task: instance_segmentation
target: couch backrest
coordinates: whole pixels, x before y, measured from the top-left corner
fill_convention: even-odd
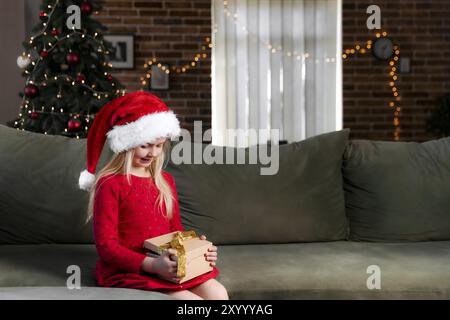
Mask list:
[[[392,142],[356,140],[350,142],[345,153],[345,159],[343,168],[346,208],[350,224],[350,239],[354,240],[377,241],[409,241],[450,240],[450,137],[421,143],[411,142]]]
[[[78,178],[81,171],[85,168],[86,146],[85,140],[80,140],[59,136],[53,136],[18,130],[0,125],[0,244],[25,243],[93,243],[92,224],[85,224],[88,193],[78,189]],[[100,160],[101,166],[109,156],[108,147]]]
[[[247,164],[213,165],[200,164],[192,165],[182,164],[175,166],[170,161],[166,169],[175,176],[180,204],[182,221],[186,229],[192,229],[206,234],[208,238],[218,244],[245,243],[276,243],[306,241],[327,241],[345,239],[347,232],[341,170],[343,152],[347,143],[349,131],[345,130],[314,137],[301,142],[280,146],[279,172],[275,175],[261,176],[260,170],[264,165]],[[0,243],[93,243],[92,224],[84,224],[89,194],[78,189],[78,176],[85,167],[86,141],[17,130],[0,125]],[[102,167],[113,153],[105,146],[98,168]]]

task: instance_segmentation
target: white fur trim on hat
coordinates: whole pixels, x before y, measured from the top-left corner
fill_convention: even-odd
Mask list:
[[[180,135],[180,130],[181,132],[179,121],[173,112],[174,111],[165,111],[163,112],[153,113],[141,117],[134,122],[115,126],[107,133],[107,138],[111,149],[114,153],[118,153],[148,143],[155,141],[156,139],[164,137],[172,139]]]
[[[84,190],[89,191],[93,184],[95,180],[95,175],[91,173],[86,170],[82,171],[79,178],[79,185],[80,189]]]

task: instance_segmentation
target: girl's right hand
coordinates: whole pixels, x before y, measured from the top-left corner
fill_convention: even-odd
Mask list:
[[[177,265],[178,265],[177,261],[176,250],[174,249],[168,249],[161,255],[154,255],[148,252],[147,255],[153,257],[154,260],[152,264],[152,271],[160,276],[165,279],[178,282],[179,278],[177,278]]]

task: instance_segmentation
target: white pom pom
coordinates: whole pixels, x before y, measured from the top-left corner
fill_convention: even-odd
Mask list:
[[[95,176],[96,175],[92,174],[86,170],[82,171],[79,178],[79,185],[80,189],[87,191],[91,191],[90,190],[95,180]]]
[[[22,55],[17,58],[17,65],[22,69],[26,68],[30,63],[31,62],[30,58],[27,57],[29,56],[24,56]]]

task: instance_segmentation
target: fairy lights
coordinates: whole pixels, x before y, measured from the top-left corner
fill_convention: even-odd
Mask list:
[[[304,61],[309,58],[311,58],[310,53],[306,52],[300,52],[293,50],[285,51],[281,45],[276,46],[269,42],[261,40],[259,36],[251,33],[245,25],[240,22],[238,13],[230,11],[227,0],[223,0],[223,4],[225,16],[233,19],[234,24],[243,30],[246,35],[260,42],[262,42],[269,52],[273,54],[282,54],[298,61]],[[160,69],[168,74],[172,72],[181,73],[187,72],[197,66],[201,59],[207,59],[207,54],[205,51],[209,48],[214,48],[210,38],[205,38],[205,44],[201,46],[202,52],[196,54],[191,62],[182,66],[172,66],[168,69],[164,69],[156,57],[144,63],[144,69],[147,70],[145,75],[140,78],[141,85],[141,90],[143,90],[151,77],[151,69],[152,65],[156,65]],[[322,58],[327,63],[336,63],[336,56]],[[213,26],[213,34],[217,33],[217,24]]]
[[[298,61],[304,61],[309,58],[310,58],[310,54],[307,52],[302,53],[294,50],[285,50],[281,44],[277,46],[267,41],[263,40],[257,35],[249,31],[246,25],[239,21],[239,13],[230,11],[227,0],[223,0],[223,5],[225,17],[229,19],[232,19],[234,24],[240,29],[242,29],[247,36],[252,39],[263,44],[268,51],[273,54],[280,54]],[[336,56],[322,58],[327,63],[336,63]],[[217,24],[215,24],[213,28],[213,33],[218,33]]]
[[[144,90],[145,85],[146,86],[152,75],[152,71],[151,69],[153,65],[154,65],[163,72],[167,74],[171,74],[171,71],[178,74],[185,73],[191,69],[197,66],[199,61],[208,57],[208,54],[205,52],[207,47],[211,48],[212,46],[210,37],[205,37],[205,44],[201,48],[201,52],[198,52],[189,63],[182,66],[171,66],[169,67],[158,61],[157,57],[154,57],[146,62],[143,65],[146,72],[145,76],[140,77],[141,86],[141,90]]]
[[[397,70],[398,70],[397,64],[399,60],[400,50],[396,44],[393,48],[393,57],[387,61],[388,65],[388,74],[390,78],[388,82],[391,89],[392,98],[388,103],[389,108],[392,110],[393,114],[393,120],[392,120],[394,128],[393,136],[395,141],[400,140],[400,121],[399,117],[402,108],[398,105],[401,100],[401,95],[400,97],[399,91],[396,85],[396,81],[398,80]],[[343,51],[342,57],[345,61],[357,53],[361,54],[365,54],[367,51],[372,49],[373,42],[369,39],[363,47],[359,43],[355,44],[353,48],[348,48]],[[385,31],[381,32],[378,32],[375,34],[376,38],[387,37],[388,33]]]

